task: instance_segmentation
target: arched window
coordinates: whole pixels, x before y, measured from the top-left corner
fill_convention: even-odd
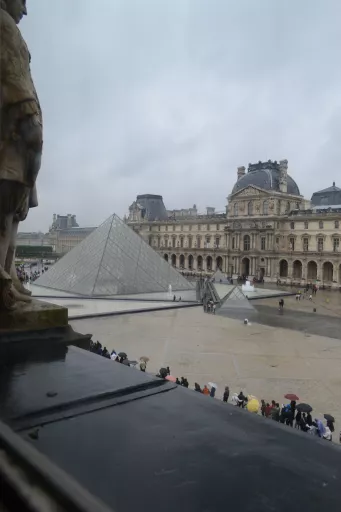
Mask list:
[[[263,215],[268,215],[269,204],[268,200],[265,200],[263,203]]]
[[[249,235],[245,235],[243,240],[244,244],[244,251],[246,251],[250,250],[250,237]]]
[[[234,206],[234,216],[238,216],[238,203],[235,203]]]
[[[253,203],[251,200],[248,204],[248,215],[253,215]]]

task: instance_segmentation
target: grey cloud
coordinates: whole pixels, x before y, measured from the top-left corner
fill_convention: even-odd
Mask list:
[[[47,229],[53,212],[76,213],[81,225],[97,225],[114,211],[122,217],[137,193],[161,193],[168,208],[187,207],[195,202],[202,211],[209,204],[222,211],[236,177],[236,166],[259,160],[288,158],[290,172],[307,198],[314,190],[328,186],[336,179],[341,155],[338,142],[341,125],[340,67],[338,63],[341,38],[339,27],[341,4],[338,0],[307,0],[282,2],[245,0],[235,2],[223,0],[174,0],[170,2],[155,0],[59,0],[52,5],[44,0],[28,0],[29,15],[20,25],[32,55],[32,70],[44,113],[44,158],[38,184],[40,204],[22,225],[21,230]]]

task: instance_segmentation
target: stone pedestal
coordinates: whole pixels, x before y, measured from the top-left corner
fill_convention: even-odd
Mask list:
[[[14,331],[39,330],[60,327],[64,327],[68,325],[68,309],[60,306],[53,305],[53,304],[37,300],[33,300],[27,303],[23,302],[17,304],[15,309],[11,311],[0,311],[0,341],[2,333],[9,330]]]
[[[68,323],[68,310],[66,308],[49,303],[37,300],[33,300],[28,303],[18,303],[13,311],[0,311],[0,351],[7,350],[14,345],[21,350],[29,350],[44,346],[45,348],[53,344],[75,345],[88,350],[92,334],[84,335],[75,332]]]

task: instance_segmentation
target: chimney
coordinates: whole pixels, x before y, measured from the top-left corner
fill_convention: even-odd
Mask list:
[[[287,193],[287,174],[288,164],[288,160],[284,159],[279,162],[279,169],[280,173],[279,184],[280,192],[285,193]]]
[[[245,167],[243,166],[237,168],[237,178],[238,180],[243,176],[245,175]]]

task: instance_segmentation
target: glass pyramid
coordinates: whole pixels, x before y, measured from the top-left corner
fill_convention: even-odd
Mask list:
[[[160,292],[167,292],[170,284],[173,291],[189,290],[194,287],[186,279],[157,253],[138,235],[115,214],[110,217],[84,240],[56,263],[35,282],[36,285],[85,296],[108,296]]]
[[[231,309],[246,310],[244,309],[250,310],[254,310],[254,308],[248,299],[244,294],[239,286],[235,286],[225,297],[223,300],[219,310],[226,311]]]

